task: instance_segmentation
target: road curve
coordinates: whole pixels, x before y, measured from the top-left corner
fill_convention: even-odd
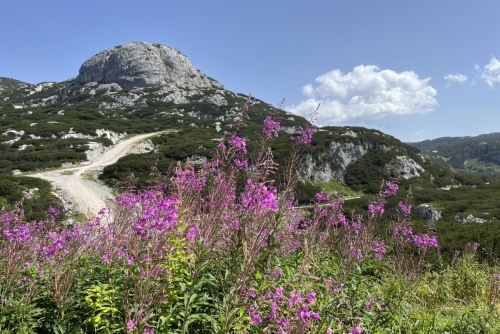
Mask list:
[[[88,164],[36,173],[29,176],[41,178],[50,181],[57,189],[58,193],[62,196],[64,201],[71,203],[88,218],[96,215],[102,208],[109,207],[112,202],[113,197],[109,188],[85,176],[91,172],[100,171],[105,167],[114,163],[121,157],[125,155],[136,145],[140,142],[148,138],[155,136],[164,132],[162,131],[153,133],[138,135],[120,142],[104,152],[97,158],[92,161]]]

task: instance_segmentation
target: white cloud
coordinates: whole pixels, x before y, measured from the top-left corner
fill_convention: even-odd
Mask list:
[[[452,82],[461,83],[465,83],[468,79],[466,75],[460,74],[456,73],[458,74],[449,74],[443,78],[446,80]]]
[[[344,75],[340,70],[333,70],[316,78],[317,86],[310,84],[303,87],[303,92],[308,99],[288,108],[288,111],[307,117],[321,102],[317,121],[317,125],[327,125],[381,118],[390,115],[403,115],[428,112],[433,110],[437,103],[435,98],[437,91],[427,83],[431,79],[421,79],[413,71],[397,72],[390,70],[381,70],[375,65],[361,65],[354,68],[351,72]]]
[[[476,69],[477,69],[479,73],[479,77],[483,80],[491,87],[493,87],[496,83],[500,83],[500,60],[499,60],[494,57],[492,57],[489,63],[482,68],[481,68],[477,65],[476,64]]]

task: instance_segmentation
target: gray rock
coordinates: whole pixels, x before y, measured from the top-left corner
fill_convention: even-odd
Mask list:
[[[440,219],[441,219],[441,212],[433,208],[431,205],[427,204],[422,204],[418,206],[417,206],[416,210],[419,215],[428,220],[431,220],[436,221]]]
[[[200,88],[222,88],[221,84],[214,80],[209,78],[194,67],[186,56],[174,49],[163,45],[145,42],[134,42],[110,48],[95,55],[83,63],[79,71],[79,75],[75,78],[75,82],[82,85],[93,82],[108,84],[116,83],[125,88],[130,89],[140,87],[148,87],[173,84],[191,89]]]
[[[466,217],[462,217],[458,215],[457,214],[454,218],[455,221],[463,223],[478,223],[480,224],[488,222],[489,220],[473,216],[472,214],[468,214]]]
[[[390,173],[392,177],[403,179],[409,179],[415,177],[419,177],[420,173],[425,171],[424,168],[412,159],[406,156],[397,156],[397,160],[392,163],[387,165],[386,168]]]

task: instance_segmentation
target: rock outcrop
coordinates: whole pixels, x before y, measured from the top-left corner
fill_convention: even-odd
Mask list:
[[[427,204],[422,204],[416,207],[416,209],[417,213],[427,220],[437,221],[437,220],[441,219],[441,212],[432,207],[431,205]]]
[[[177,86],[182,86],[188,89],[213,88],[222,88],[221,84],[205,75],[194,67],[186,56],[172,48],[159,44],[144,42],[134,42],[110,48],[95,55],[83,63],[75,80],[79,85],[94,82],[109,84],[115,83],[127,89],[175,84]]]

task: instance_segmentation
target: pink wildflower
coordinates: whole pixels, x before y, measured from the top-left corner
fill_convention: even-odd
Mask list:
[[[278,133],[280,129],[280,122],[278,121],[274,121],[271,116],[267,116],[264,121],[264,125],[263,132],[266,136],[267,138],[271,138],[273,135],[278,138]]]

